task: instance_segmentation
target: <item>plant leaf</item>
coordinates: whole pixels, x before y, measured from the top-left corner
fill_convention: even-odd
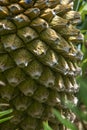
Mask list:
[[[72,130],[77,130],[77,129],[74,124],[73,124],[68,120],[62,117],[60,113],[61,112],[59,112],[55,109],[53,109],[53,112],[54,114],[60,122],[68,128],[70,128]]]
[[[51,130],[53,129],[49,126],[47,121],[44,121],[43,124],[44,130]]]
[[[12,118],[14,117],[12,116],[8,117],[5,118],[1,119],[0,118],[0,123],[2,123],[6,121],[11,119]]]
[[[14,110],[10,109],[8,110],[7,110],[0,112],[0,117],[2,117],[9,114],[13,112],[13,111]]]

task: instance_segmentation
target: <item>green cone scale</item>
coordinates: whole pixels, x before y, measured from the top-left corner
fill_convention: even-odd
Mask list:
[[[83,36],[77,28],[76,30],[76,25],[81,21],[80,14],[77,12],[73,11],[73,0],[37,0],[30,3],[26,3],[26,1],[22,0],[0,0],[0,103],[8,103],[10,108],[13,108],[14,112],[13,113],[14,117],[11,120],[0,125],[0,130],[43,130],[42,121],[48,121],[53,130],[65,130],[65,127],[59,122],[56,119],[52,112],[52,108],[57,108],[60,112],[62,116],[64,116],[72,122],[75,120],[75,115],[67,108],[66,103],[69,101],[75,105],[76,105],[77,99],[74,95],[78,91],[78,87],[75,77],[81,74],[81,70],[78,65],[79,61],[81,61],[83,56],[77,46],[83,41]],[[5,109],[4,107],[0,109]]]

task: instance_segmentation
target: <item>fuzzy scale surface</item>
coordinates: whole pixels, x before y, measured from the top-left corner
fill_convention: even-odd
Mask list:
[[[81,21],[80,16],[78,12],[73,11],[73,0],[40,0],[32,1],[34,0],[29,1],[19,0],[0,0],[0,104],[9,104],[9,107],[14,109],[13,113],[14,117],[11,120],[0,125],[0,130],[43,130],[42,123],[44,120],[48,121],[53,130],[64,130],[66,129],[61,123],[57,121],[52,113],[52,108],[55,108],[59,110],[62,116],[66,117],[68,119],[73,123],[75,119],[75,115],[68,109],[66,105],[68,101],[76,105],[77,103],[77,99],[74,95],[78,90],[78,86],[75,79],[77,75],[80,75],[81,71],[80,67],[78,65],[79,61],[82,60],[82,54],[78,48],[78,44],[82,43],[83,39],[82,35],[78,29],[76,29],[76,25]],[[1,109],[7,109],[6,105],[5,107],[0,108]]]

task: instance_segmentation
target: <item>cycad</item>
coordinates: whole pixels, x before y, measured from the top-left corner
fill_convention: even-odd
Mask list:
[[[81,73],[81,69],[78,66],[79,61],[82,59],[82,54],[78,48],[78,43],[81,43],[83,41],[83,37],[79,30],[74,26],[80,22],[80,16],[78,12],[73,11],[73,0],[38,0],[27,3],[22,0],[4,0],[0,2],[0,44],[0,89],[0,102],[7,102],[11,105],[9,106],[14,109],[14,118],[7,122],[1,125],[1,130],[43,130],[42,123],[44,120],[48,121],[51,127],[55,130],[65,130],[64,126],[59,122],[55,118],[55,117],[52,113],[52,108],[56,108],[60,111],[61,115],[66,117],[73,123],[75,119],[75,115],[67,108],[67,101],[69,101],[76,105],[77,99],[74,95],[78,90],[78,86],[76,82],[75,77]]]

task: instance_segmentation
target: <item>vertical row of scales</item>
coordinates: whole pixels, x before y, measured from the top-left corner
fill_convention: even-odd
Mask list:
[[[11,106],[9,107],[14,109],[14,118],[10,120],[10,121],[0,125],[0,130],[43,130],[42,125],[42,121],[48,120],[49,123],[53,130],[65,130],[64,126],[62,126],[60,122],[57,121],[52,113],[52,107],[56,108],[60,111],[61,115],[67,118],[72,122],[74,121],[75,115],[68,109],[66,105],[68,101],[76,105],[78,99],[74,95],[78,90],[78,86],[76,83],[75,77],[81,73],[81,69],[78,67],[77,63],[82,59],[82,55],[80,51],[77,47],[79,42],[80,44],[83,40],[83,37],[79,30],[75,26],[81,21],[80,16],[77,12],[73,11],[73,0],[38,0],[34,3],[33,1],[29,4],[22,0],[0,0],[0,103],[7,103]]]

